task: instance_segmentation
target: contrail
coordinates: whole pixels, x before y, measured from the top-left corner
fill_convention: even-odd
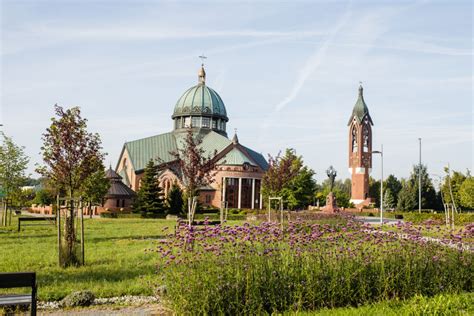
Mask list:
[[[262,125],[262,130],[259,136],[259,142],[261,143],[263,136],[273,120],[273,117],[277,114],[297,97],[300,91],[311,74],[315,72],[317,68],[319,68],[329,48],[333,41],[335,36],[346,23],[351,15],[351,2],[349,2],[346,10],[335,26],[327,35],[323,42],[319,47],[307,60],[304,65],[299,71],[298,77],[289,94],[280,102],[276,105],[273,111],[264,121]]]

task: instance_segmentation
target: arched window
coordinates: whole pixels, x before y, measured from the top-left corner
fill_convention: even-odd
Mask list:
[[[370,133],[368,128],[369,127],[365,126],[363,128],[363,151],[368,153],[369,149]]]
[[[352,138],[351,136],[352,142],[352,152],[357,152],[358,150],[357,134],[357,130],[356,126],[353,126],[352,131]]]

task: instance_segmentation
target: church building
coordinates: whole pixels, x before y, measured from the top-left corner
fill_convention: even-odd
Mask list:
[[[198,74],[198,84],[186,90],[178,100],[171,117],[173,121],[173,128],[170,132],[124,143],[115,171],[121,176],[124,183],[134,191],[139,189],[145,166],[152,159],[157,162],[160,171],[159,180],[166,196],[174,182],[182,187],[182,181],[175,159],[171,153],[183,146],[187,131],[190,127],[194,134],[202,139],[201,146],[207,156],[212,156],[217,163],[217,169],[212,183],[205,187],[200,188],[199,199],[201,204],[218,208],[224,206],[231,208],[244,208],[253,209],[262,208],[261,185],[261,179],[268,166],[266,159],[259,153],[241,144],[236,134],[230,140],[227,135],[226,125],[229,120],[224,102],[217,92],[206,85],[206,73],[202,64]]]
[[[369,196],[369,177],[372,167],[372,129],[373,123],[363,96],[363,87],[360,85],[358,98],[348,123],[349,129],[349,171],[352,177],[351,198],[352,203],[359,208],[369,205],[372,202]]]

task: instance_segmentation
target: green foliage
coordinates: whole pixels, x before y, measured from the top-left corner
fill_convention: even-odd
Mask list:
[[[394,240],[383,235],[370,237],[354,224],[329,228],[318,237],[309,237],[322,232],[324,226],[313,223],[302,222],[285,231],[278,230],[279,225],[245,226],[234,229],[214,230],[212,236],[182,232],[167,240],[170,247],[162,250],[166,255],[161,259],[158,272],[166,289],[166,300],[177,314],[195,314],[212,315],[216,314],[247,315],[277,314],[283,312],[316,310],[323,307],[356,306],[389,299],[405,299],[418,295],[433,295],[444,292],[455,293],[472,290],[473,273],[471,265],[474,258],[472,254],[429,243]],[[194,238],[192,246],[186,252],[185,238]],[[210,244],[214,245],[212,250],[206,249]]]
[[[42,206],[49,205],[54,203],[54,197],[49,190],[45,189],[41,189],[37,191],[36,192],[35,197],[33,201],[33,204],[42,205]]]
[[[284,203],[289,209],[300,209],[305,207],[313,202],[313,198],[316,187],[315,179],[313,179],[314,171],[303,164],[302,156],[297,156],[294,149],[286,149],[285,154],[282,158],[279,153],[276,157],[269,157],[269,168],[264,175],[262,181],[262,193],[265,199],[269,197],[283,197]]]
[[[394,209],[396,205],[395,201],[395,197],[390,188],[386,188],[385,190],[384,188],[384,194],[383,205],[385,210],[390,210]]]
[[[374,178],[370,177],[369,178],[369,197],[374,201],[375,205],[375,207],[379,208],[380,206],[380,180],[375,180]]]
[[[423,165],[415,165],[409,179],[402,184],[402,188],[399,193],[398,198],[397,209],[402,210],[413,210],[418,208],[419,189],[418,171],[421,170],[421,209],[436,209],[439,205],[437,195],[427,171],[427,167]]]
[[[158,181],[157,174],[157,169],[152,159],[148,163],[144,170],[144,174],[141,180],[141,185],[138,191],[136,199],[134,203],[134,211],[141,213],[143,217],[147,217],[147,215],[156,215],[165,213],[165,207],[164,202],[163,193]]]
[[[384,191],[388,189],[392,192],[391,193],[393,200],[394,208],[397,205],[398,201],[398,195],[402,188],[402,184],[401,183],[394,175],[391,174],[385,179],[384,184]],[[384,195],[384,199],[385,201],[385,197]]]
[[[439,224],[445,223],[445,213],[436,213],[438,214],[430,213],[407,212],[403,212],[403,219],[407,222],[411,222],[415,224],[421,224],[429,220],[433,220]],[[458,214],[454,214],[454,223],[457,225],[464,225],[474,223],[474,213],[460,213]]]
[[[96,171],[89,175],[84,181],[82,188],[82,195],[85,200],[91,202],[89,203],[97,204],[101,205],[105,195],[106,195],[110,187],[110,181],[106,178],[105,169],[102,164]]]
[[[24,185],[26,178],[25,172],[29,161],[29,159],[24,153],[24,148],[17,145],[13,142],[12,138],[8,137],[3,132],[1,133],[2,139],[2,143],[0,147],[0,185],[2,190],[7,197],[12,198],[14,194],[20,194],[20,187]]]
[[[459,194],[462,207],[463,206],[469,209],[474,209],[474,177],[470,177],[465,179],[461,186],[459,190]]]
[[[453,198],[455,204],[458,208],[462,205],[460,191],[459,193],[461,187],[463,183],[467,177],[462,172],[456,171],[451,172],[448,168],[445,168],[446,175],[444,178],[444,182],[441,187],[441,190],[443,194],[443,199],[445,203],[453,204]],[[467,173],[469,177],[469,170]],[[452,196],[450,195],[452,191]]]
[[[418,207],[417,200],[417,196],[418,192],[414,189],[416,188],[408,182],[405,182],[402,188],[399,193],[398,198],[397,209],[400,210],[413,210]]]
[[[168,194],[167,201],[167,214],[176,215],[183,215],[186,213],[183,209],[184,202],[183,199],[183,193],[179,186],[175,183],[174,183],[171,188]]]
[[[345,207],[343,208],[354,207],[350,201],[350,195],[344,187],[345,186],[336,185],[337,182],[343,183],[339,180],[335,182],[333,190],[332,190],[336,198],[336,202],[338,207]],[[322,188],[318,189],[315,196],[318,201],[319,199],[320,206],[324,206],[326,202],[326,198],[330,192],[330,187],[328,183],[324,183]]]

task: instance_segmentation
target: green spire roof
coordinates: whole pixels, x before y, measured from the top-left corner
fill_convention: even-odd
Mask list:
[[[350,125],[354,117],[355,117],[358,122],[360,124],[367,115],[369,121],[372,126],[374,124],[373,123],[370,116],[368,108],[364,100],[363,93],[363,88],[361,85],[359,88],[359,93],[357,101],[355,105],[354,106],[352,114],[349,120],[348,125]]]

